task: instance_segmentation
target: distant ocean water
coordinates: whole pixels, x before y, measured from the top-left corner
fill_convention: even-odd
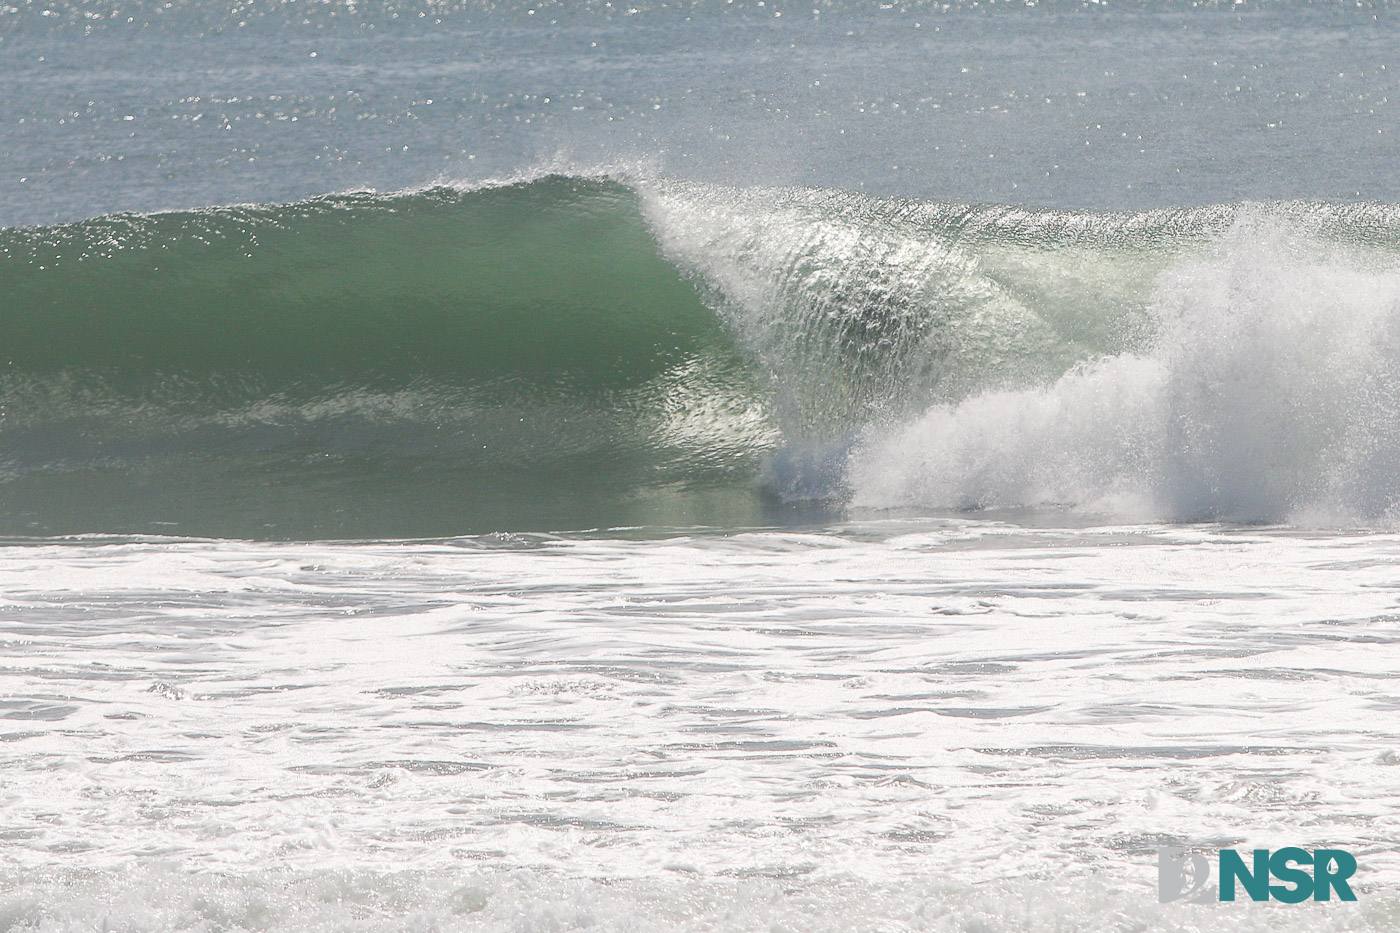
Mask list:
[[[696,3],[0,2],[0,354],[0,930],[803,930],[1390,930],[1399,917],[1394,646],[1400,637],[1400,183],[1395,172],[1397,18],[1390,5],[1313,3]],[[1157,847],[1345,849],[1359,860],[1353,904],[1157,904]]]

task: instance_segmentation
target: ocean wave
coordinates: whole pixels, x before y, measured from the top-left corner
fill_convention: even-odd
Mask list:
[[[1392,397],[1400,281],[1400,220],[1388,205],[1252,204],[1114,214],[946,204],[819,189],[755,188],[555,175],[495,186],[327,196],[293,204],[122,216],[0,232],[0,532],[167,532],[264,537],[413,536],[630,524],[748,524],[772,521],[783,500],[852,501],[859,506],[951,509],[1050,505],[1135,510],[1157,517],[1272,519],[1328,514],[1369,521],[1391,513],[1399,406]]]
[[[265,536],[405,535],[625,521],[638,501],[665,500],[661,512],[681,522],[724,517],[694,504],[745,486],[774,435],[741,353],[693,288],[658,254],[631,188],[612,181],[554,177],[482,190],[437,189],[393,195],[349,194],[294,204],[104,218],[56,227],[10,230],[0,237],[0,301],[3,508],[9,530],[154,530],[157,521],[196,533]]]

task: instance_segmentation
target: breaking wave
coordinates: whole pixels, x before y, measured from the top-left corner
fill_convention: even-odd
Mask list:
[[[1101,214],[879,199],[833,190],[726,188],[681,182],[552,176],[483,188],[335,195],[294,204],[106,217],[63,226],[0,230],[0,533],[148,532],[257,537],[392,537],[625,525],[752,524],[791,518],[796,501],[923,509],[1069,507],[1172,519],[1383,521],[1394,511],[1400,445],[1400,220],[1391,206],[1289,203]]]

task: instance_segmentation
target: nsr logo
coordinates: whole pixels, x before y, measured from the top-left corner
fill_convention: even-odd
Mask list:
[[[1205,903],[1218,901],[1236,901],[1237,883],[1253,901],[1265,901],[1270,898],[1287,903],[1298,903],[1307,900],[1330,901],[1334,890],[1341,901],[1353,901],[1357,899],[1347,882],[1357,869],[1356,859],[1346,851],[1321,848],[1312,853],[1298,847],[1286,847],[1271,853],[1266,849],[1253,849],[1251,867],[1236,850],[1224,849],[1218,851],[1218,886],[1210,884],[1211,872],[1206,856],[1177,847],[1158,848],[1159,902],[1164,903],[1183,900],[1189,903]],[[1284,883],[1271,885],[1270,876]],[[1312,866],[1312,873],[1300,866]]]

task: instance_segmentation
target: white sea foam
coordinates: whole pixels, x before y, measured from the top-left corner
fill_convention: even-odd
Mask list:
[[[1156,526],[1051,530],[960,520],[863,524],[824,534],[763,533],[631,541],[627,535],[311,545],[84,539],[3,548],[0,775],[6,867],[0,910],[10,929],[213,930],[648,930],[1387,929],[1400,881],[1392,791],[1400,734],[1396,729],[1394,562],[1400,539]],[[1177,843],[1214,847],[1336,846],[1357,854],[1359,903],[1326,908],[1156,906],[1154,846]]]
[[[1338,903],[1304,906],[1248,904],[1188,908],[1161,906],[1093,878],[1070,885],[1041,880],[974,886],[937,871],[926,879],[875,885],[850,877],[825,884],[795,879],[695,879],[673,874],[650,880],[599,882],[534,871],[434,873],[412,872],[322,872],[302,874],[268,871],[233,875],[189,872],[164,864],[120,873],[59,873],[46,877],[0,875],[0,921],[8,929],[68,933],[97,929],[123,933],[203,933],[210,931],[266,931],[270,933],[627,933],[895,933],[1021,933],[1028,930],[1126,930],[1171,933],[1281,931],[1381,931],[1393,929],[1399,903],[1379,898],[1362,906]]]
[[[1400,463],[1394,455],[1400,429],[1400,268],[1392,257],[1320,240],[1265,208],[1238,217],[1227,233],[1179,257],[1156,280],[1149,306],[1158,333],[1149,351],[1087,361],[1045,387],[979,393],[955,404],[941,403],[895,428],[872,432],[851,468],[857,503],[868,506],[919,505],[965,508],[1065,504],[1120,514],[1175,519],[1223,518],[1249,520],[1299,519],[1340,524],[1394,522]]]

